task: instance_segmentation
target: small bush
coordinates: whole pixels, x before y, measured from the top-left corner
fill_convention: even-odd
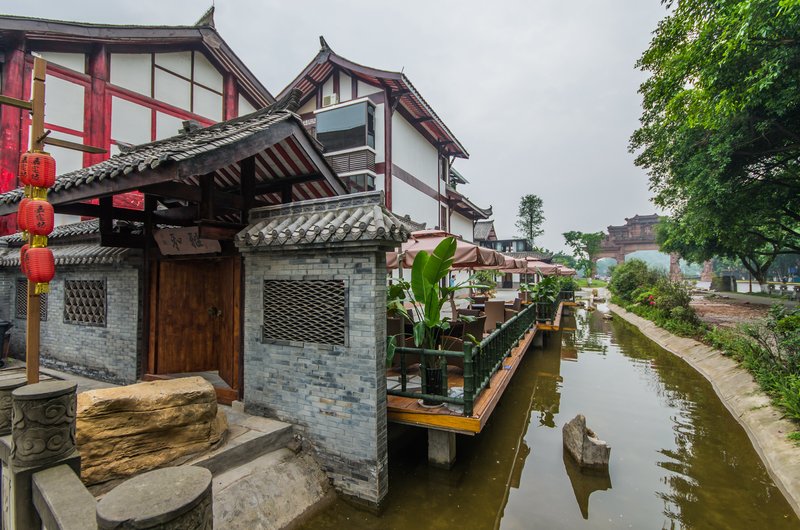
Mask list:
[[[617,266],[614,268],[612,277],[608,287],[614,295],[629,303],[634,303],[634,292],[638,289],[646,289],[655,285],[658,280],[663,274],[648,268],[647,264],[640,260],[633,259]]]

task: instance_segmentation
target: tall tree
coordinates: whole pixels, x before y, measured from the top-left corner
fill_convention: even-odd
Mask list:
[[[576,267],[584,272],[584,274],[587,278],[591,278],[594,272],[595,264],[595,256],[599,253],[601,244],[605,235],[603,232],[587,233],[576,231],[570,231],[562,234],[565,240],[566,245],[571,248],[576,259]]]
[[[528,241],[533,248],[535,245],[534,240],[545,232],[541,227],[545,219],[543,212],[543,202],[541,198],[534,194],[529,194],[521,197],[518,212],[518,218],[515,224],[516,227]]]
[[[636,164],[648,170],[655,202],[672,213],[662,238],[665,250],[677,250],[690,260],[715,254],[739,259],[757,278],[763,278],[770,263],[781,253],[800,250],[800,82],[800,2],[793,0],[667,0],[671,14],[660,22],[649,47],[637,64],[651,76],[639,88],[644,100],[641,127],[632,135],[630,149],[638,154]]]

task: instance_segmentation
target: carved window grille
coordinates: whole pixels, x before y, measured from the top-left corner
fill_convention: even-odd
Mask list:
[[[266,341],[271,340],[294,341],[346,346],[347,309],[346,291],[344,281],[340,280],[264,280],[263,313],[264,321],[262,337]]]
[[[71,324],[104,327],[106,326],[107,305],[107,297],[106,280],[64,280],[64,323]]]
[[[16,284],[16,318],[21,319],[27,319],[27,290],[28,280],[25,278],[18,278]],[[48,294],[42,294],[40,297],[40,321],[47,321]]]

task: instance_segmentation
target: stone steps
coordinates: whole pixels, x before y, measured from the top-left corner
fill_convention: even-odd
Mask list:
[[[293,438],[292,426],[284,422],[237,412],[229,407],[220,405],[227,415],[229,429],[225,443],[213,451],[191,460],[185,464],[206,468],[215,476],[224,473],[228,470],[242,466],[262,456],[287,447]]]

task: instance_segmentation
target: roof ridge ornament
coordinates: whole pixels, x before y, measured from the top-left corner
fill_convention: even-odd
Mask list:
[[[214,15],[215,8],[213,0],[210,8],[200,17],[194,25],[196,27],[206,26],[215,29]]]
[[[324,51],[333,52],[332,48],[329,45],[325,39],[324,36],[320,35],[319,38],[320,42],[321,52]]]

